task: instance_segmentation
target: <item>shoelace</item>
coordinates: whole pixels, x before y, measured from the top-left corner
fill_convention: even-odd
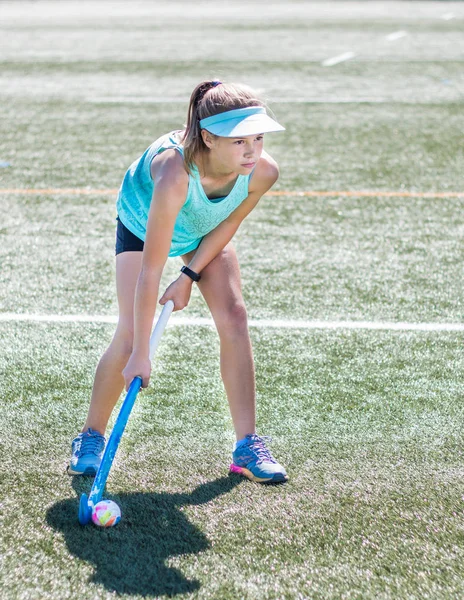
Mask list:
[[[269,450],[265,447],[265,442],[271,443],[272,439],[270,436],[259,436],[255,435],[250,439],[252,440],[249,445],[250,451],[257,455],[258,459],[258,462],[268,462],[276,464],[277,462],[272,456]]]
[[[90,434],[86,433],[80,439],[80,444],[77,452],[80,457],[83,454],[92,453],[97,454],[101,451],[103,444],[103,438],[101,435],[93,433]]]

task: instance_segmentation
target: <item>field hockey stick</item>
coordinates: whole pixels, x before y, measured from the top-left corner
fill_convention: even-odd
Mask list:
[[[82,494],[80,498],[79,511],[79,520],[80,524],[84,525],[90,522],[92,515],[93,508],[101,499],[112,464],[123,433],[138,393],[142,384],[142,377],[136,376],[132,381],[122,405],[107,444],[99,467],[89,495]],[[151,362],[153,358],[163,333],[174,307],[173,301],[169,300],[164,306],[153,331],[150,338],[149,357]]]

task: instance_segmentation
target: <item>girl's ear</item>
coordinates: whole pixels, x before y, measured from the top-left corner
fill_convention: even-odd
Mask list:
[[[202,138],[204,143],[208,149],[211,149],[213,145],[214,141],[214,137],[211,133],[204,129],[202,129],[201,132]]]

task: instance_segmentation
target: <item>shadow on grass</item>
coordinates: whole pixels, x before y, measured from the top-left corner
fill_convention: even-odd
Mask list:
[[[201,588],[198,580],[189,580],[177,569],[166,566],[165,561],[171,557],[188,554],[196,554],[211,548],[209,541],[199,528],[189,522],[181,510],[185,506],[205,504],[222,495],[231,491],[241,480],[240,476],[231,475],[200,485],[190,493],[140,493],[115,495],[111,497],[121,506],[122,520],[116,527],[107,529],[98,528],[91,524],[84,527],[78,524],[78,508],[79,498],[64,500],[52,506],[47,512],[47,523],[63,535],[70,552],[75,556],[96,566],[92,581],[103,586],[110,591],[120,594],[137,594],[143,596],[173,596],[192,592]],[[90,490],[89,480],[74,478],[73,487],[79,495]]]

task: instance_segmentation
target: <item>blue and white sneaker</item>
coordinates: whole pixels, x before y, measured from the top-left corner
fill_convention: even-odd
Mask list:
[[[241,441],[236,446],[232,454],[233,462],[230,466],[230,472],[237,473],[245,476],[252,481],[260,483],[281,483],[287,481],[288,477],[284,468],[275,460],[270,452],[266,447],[265,442],[268,438],[264,438],[254,434],[249,434]]]
[[[89,428],[86,432],[79,434],[72,442],[72,456],[67,471],[69,475],[78,475],[95,476],[99,467],[103,454],[105,443],[105,437],[98,432]]]

